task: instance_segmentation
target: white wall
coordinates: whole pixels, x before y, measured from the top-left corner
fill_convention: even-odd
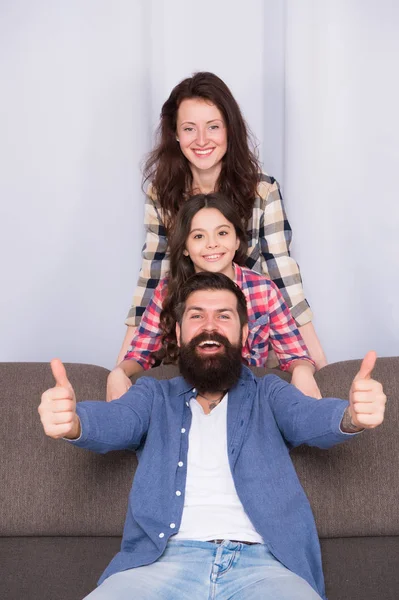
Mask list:
[[[394,311],[394,300],[398,295],[397,188],[398,155],[396,70],[398,10],[393,2],[337,2],[251,0],[238,4],[226,0],[197,2],[152,0],[70,0],[62,4],[48,0],[3,0],[0,4],[0,239],[1,273],[0,318],[0,361],[46,361],[58,354],[63,360],[112,366],[124,333],[124,321],[139,269],[143,210],[139,164],[149,145],[162,103],[177,82],[197,70],[212,70],[229,84],[261,145],[260,150],[266,169],[281,180],[294,233],[294,255],[301,264],[306,293],[315,312],[315,322],[330,360],[359,356],[366,348],[375,347],[382,354],[398,354],[398,319]]]
[[[305,0],[300,3],[290,1],[286,24],[285,191],[287,208],[294,234],[293,254],[300,264],[308,298],[314,311],[316,328],[331,361],[359,357],[372,347],[381,355],[399,355],[399,319],[397,309],[399,293],[399,219],[398,196],[399,148],[399,92],[398,69],[399,43],[399,6],[393,1],[338,0],[325,2]]]

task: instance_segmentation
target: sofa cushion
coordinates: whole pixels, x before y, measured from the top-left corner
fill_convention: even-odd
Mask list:
[[[4,450],[0,464],[0,504],[2,508],[0,523],[0,535],[46,535],[79,535],[88,536],[121,535],[129,491],[137,462],[133,452],[113,452],[104,456],[77,449],[61,441],[52,440],[44,435],[37,410],[41,393],[54,384],[49,365],[34,363],[0,363],[0,376],[2,383],[2,419],[0,423],[0,437]],[[302,483],[311,502],[320,537],[399,535],[399,513],[398,509],[399,481],[398,425],[399,421],[399,358],[379,359],[375,373],[376,378],[384,382],[389,401],[384,424],[375,430],[362,433],[350,443],[325,451],[300,447],[293,452],[293,459]],[[104,398],[108,371],[98,366],[71,364],[66,368],[79,400]],[[357,360],[327,366],[316,375],[323,394],[347,395],[353,377],[361,364]],[[175,367],[159,367],[146,374],[162,378],[176,373]],[[259,374],[265,371],[256,369]]]

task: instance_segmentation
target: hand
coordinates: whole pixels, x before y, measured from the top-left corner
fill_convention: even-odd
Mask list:
[[[115,367],[108,376],[107,381],[107,385],[106,398],[107,402],[120,398],[124,394],[129,390],[132,384],[130,379],[125,373],[121,367]]]
[[[296,367],[294,367],[292,374],[291,383],[304,394],[317,399],[321,399],[322,397],[321,393],[315,380],[313,374],[312,369],[304,365],[299,365]]]
[[[366,355],[357,374],[354,379],[350,390],[349,399],[350,404],[348,408],[352,423],[358,428],[369,429],[375,428],[383,422],[386,402],[386,398],[381,384],[371,378],[371,374],[376,362],[377,357],[375,352],[369,351]]]
[[[76,399],[74,391],[67,377],[64,365],[58,358],[51,361],[51,368],[56,383],[55,387],[49,389],[42,394],[41,401],[38,410],[45,433],[50,437],[57,439],[63,437],[71,439],[77,439],[80,435],[80,421],[76,413]]]

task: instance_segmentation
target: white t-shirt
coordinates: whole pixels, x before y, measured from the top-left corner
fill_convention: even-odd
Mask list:
[[[227,447],[227,414],[228,394],[222,400],[209,414],[205,414],[201,406],[194,397],[189,401],[192,414],[192,422],[189,434],[189,445],[187,461],[187,476],[184,507],[179,531],[173,538],[205,541],[215,539],[229,539],[263,543],[263,539],[255,530],[240,501],[235,488],[229,465]]]

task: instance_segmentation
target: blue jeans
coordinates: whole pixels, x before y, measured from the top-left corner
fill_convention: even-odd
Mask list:
[[[84,600],[294,600],[320,600],[320,597],[306,581],[290,571],[277,561],[264,544],[248,545],[224,540],[221,544],[210,542],[176,540],[169,542],[163,555],[153,564],[123,571],[110,576]]]

